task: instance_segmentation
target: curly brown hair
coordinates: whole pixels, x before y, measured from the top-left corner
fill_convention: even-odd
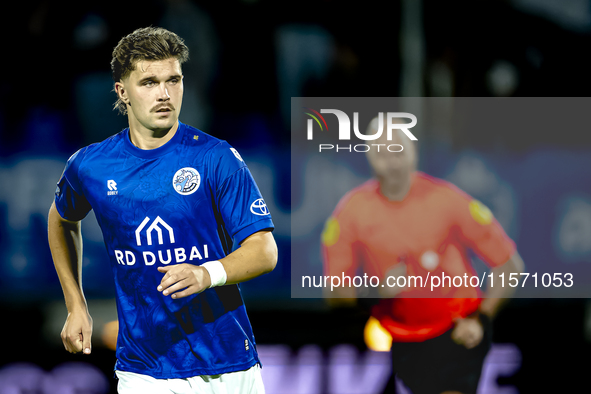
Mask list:
[[[174,33],[163,28],[150,26],[150,27],[141,28],[122,38],[114,49],[112,55],[111,65],[112,75],[114,82],[119,82],[123,79],[127,78],[135,68],[138,62],[144,60],[163,60],[171,58],[176,58],[181,65],[189,59],[189,51],[182,38]],[[118,97],[114,105],[114,109],[118,109],[121,114],[127,114],[127,105]]]

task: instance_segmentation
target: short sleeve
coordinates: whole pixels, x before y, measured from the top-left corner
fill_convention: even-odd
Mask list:
[[[472,197],[458,189],[451,189],[452,197],[452,210],[453,218],[457,231],[457,235],[462,243],[471,249],[489,266],[494,267],[504,264],[515,253],[516,249],[515,243],[509,238],[488,207]]]
[[[350,194],[343,197],[328,220],[326,221],[321,238],[323,263],[325,275],[332,276],[354,276],[359,266],[358,255],[356,247],[357,242],[355,217],[351,208],[353,202]]]
[[[214,170],[212,175],[215,182],[213,184],[216,205],[223,221],[224,227],[233,239],[234,244],[238,244],[250,235],[263,230],[273,230],[274,226],[269,210],[262,195],[245,162],[236,149],[223,141],[213,149],[210,158],[210,162]]]
[[[61,217],[67,220],[74,221],[82,220],[92,208],[90,204],[84,195],[82,189],[82,185],[78,174],[78,170],[81,162],[84,155],[83,150],[78,150],[67,162],[61,177],[58,182],[55,194],[55,206]]]

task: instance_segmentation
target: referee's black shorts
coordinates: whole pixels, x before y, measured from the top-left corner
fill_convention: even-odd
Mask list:
[[[393,373],[415,394],[437,394],[447,391],[458,391],[464,394],[476,394],[485,357],[490,349],[492,340],[491,321],[485,316],[481,315],[480,319],[483,325],[484,333],[483,338],[479,345],[471,349],[467,349],[462,345],[456,344],[451,338],[452,329],[435,338],[420,342],[393,342],[391,351]],[[388,393],[395,393],[393,377],[387,387]]]

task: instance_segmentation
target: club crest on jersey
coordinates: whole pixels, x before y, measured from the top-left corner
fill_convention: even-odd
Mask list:
[[[200,184],[200,175],[196,169],[188,167],[186,167],[181,169],[176,172],[173,178],[173,187],[179,194],[184,195],[189,195],[195,192],[199,188]]]

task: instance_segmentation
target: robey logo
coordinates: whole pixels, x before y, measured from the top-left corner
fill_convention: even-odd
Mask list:
[[[416,116],[410,113],[402,112],[389,112],[385,114],[382,112],[378,113],[378,120],[376,126],[377,131],[373,134],[364,134],[359,131],[359,112],[353,112],[353,131],[356,138],[365,141],[374,141],[381,137],[385,130],[388,142],[392,140],[392,132],[397,129],[402,131],[410,140],[415,141],[418,139],[408,130],[417,124],[417,120]],[[303,107],[311,112],[304,112],[312,118],[307,120],[307,140],[313,140],[314,136],[314,120],[317,124],[321,131],[328,130],[327,122],[321,113],[327,113],[335,115],[339,124],[338,137],[339,141],[346,141],[351,140],[351,122],[349,116],[343,111],[336,109],[321,109],[320,112],[310,108]],[[330,150],[354,152],[366,152],[371,149],[384,150],[391,152],[402,152],[403,146],[399,144],[365,144],[347,145],[319,144],[319,152]],[[410,123],[398,123],[397,121],[403,119],[410,119]]]
[[[197,246],[192,246],[189,251],[183,247],[174,248],[170,247],[153,250],[145,250],[141,252],[135,252],[131,250],[114,250],[115,258],[119,265],[131,266],[135,265],[137,261],[143,261],[144,265],[151,266],[158,262],[162,264],[190,262],[209,258],[209,249],[207,244],[204,244],[200,250]],[[149,216],[144,218],[135,231],[135,242],[138,247],[158,245],[174,245],[176,241],[173,228],[168,224],[159,216],[152,220]]]
[[[114,180],[108,180],[107,182],[108,192],[107,190],[107,195],[111,196],[112,195],[118,195],[117,184]]]

